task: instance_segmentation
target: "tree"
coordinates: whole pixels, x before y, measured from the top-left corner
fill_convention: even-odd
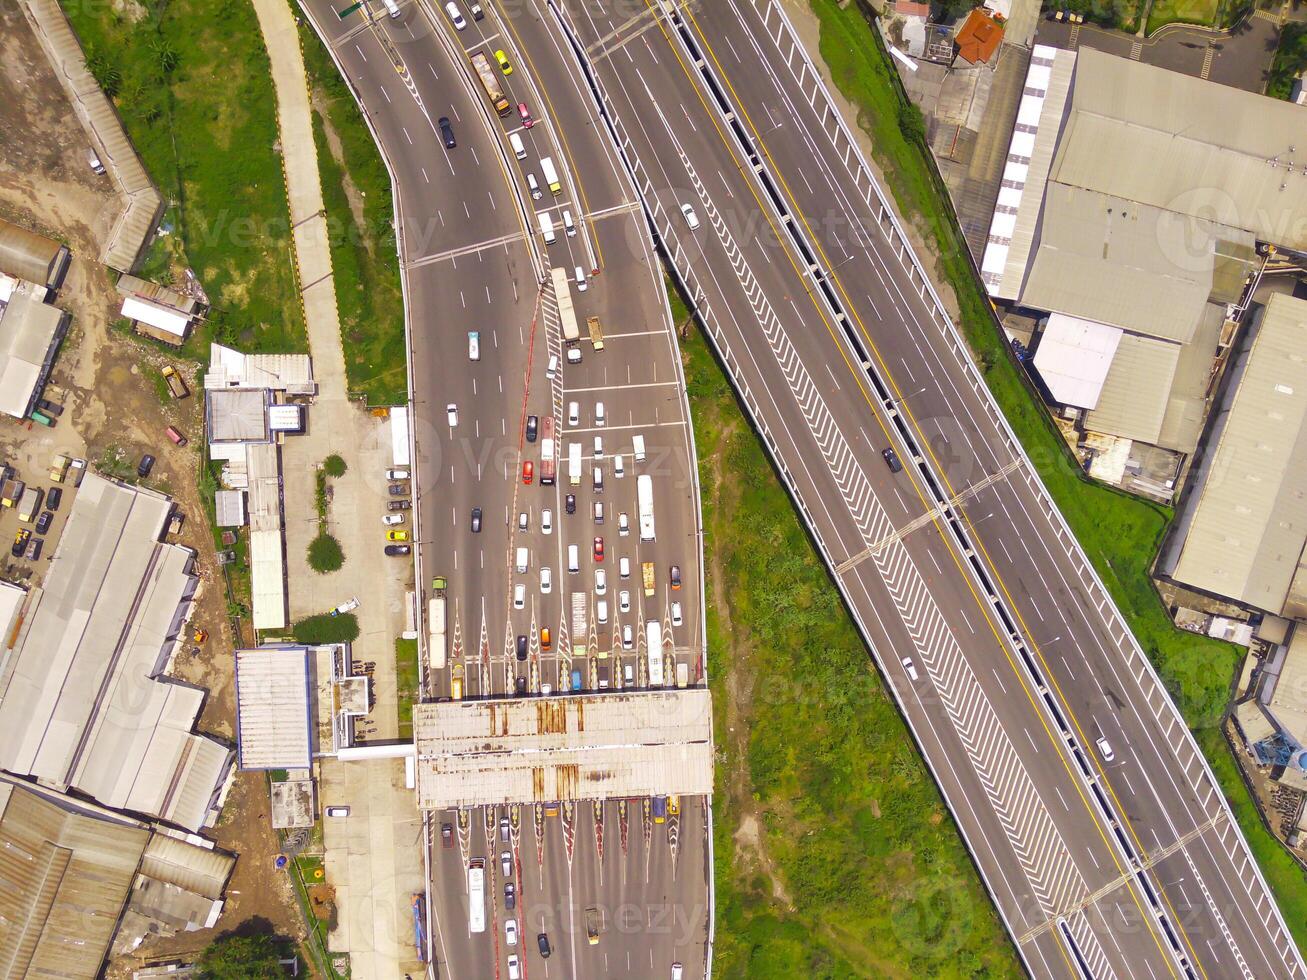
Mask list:
[[[333,478],[339,478],[344,476],[347,470],[347,465],[343,458],[337,454],[332,454],[325,459],[323,465],[325,471],[327,475]]]
[[[283,980],[285,972],[280,965],[278,952],[271,936],[264,934],[248,936],[229,935],[219,938],[206,947],[196,964],[196,976],[202,980]]]
[[[343,551],[338,541],[327,533],[322,533],[311,542],[308,551],[308,563],[317,573],[326,573],[336,571],[342,566],[344,559]]]

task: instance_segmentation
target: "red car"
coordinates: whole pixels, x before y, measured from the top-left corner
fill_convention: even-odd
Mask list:
[[[526,103],[519,103],[517,109],[524,128],[531,128],[535,122]]]
[[[602,536],[593,538],[593,554],[595,562],[602,562],[604,559],[604,544]]]
[[[523,461],[522,470],[522,482],[526,485],[532,484],[534,479],[534,464],[532,460]]]

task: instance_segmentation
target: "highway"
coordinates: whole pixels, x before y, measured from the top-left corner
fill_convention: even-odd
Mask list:
[[[448,579],[450,644],[446,667],[426,671],[428,696],[498,697],[566,690],[575,675],[585,690],[649,684],[644,622],[661,623],[672,678],[675,663],[685,662],[690,683],[703,683],[704,638],[697,481],[683,380],[660,270],[636,196],[600,126],[559,129],[593,112],[580,82],[539,89],[530,59],[495,5],[485,4],[486,17],[455,30],[440,5],[404,2],[393,19],[379,2],[341,18],[325,0],[305,0],[303,8],[328,44],[370,122],[395,181],[401,265],[411,336],[412,411],[416,449],[413,523],[421,602],[434,576]],[[507,947],[498,844],[491,844],[497,807],[432,814],[430,899],[437,974],[456,977],[508,976],[508,956],[516,952],[527,975],[669,975],[671,962],[681,962],[688,976],[704,975],[709,916],[706,802],[686,799],[670,846],[665,824],[618,847],[619,803],[611,800],[603,809],[609,839],[601,860],[595,841],[593,806],[584,801],[571,822],[527,808],[516,819],[531,845],[517,852],[523,888],[515,917],[522,934],[516,951]],[[496,77],[514,108],[501,119],[490,106],[467,60],[476,51],[503,51],[512,71]],[[546,271],[566,269],[581,333],[582,363],[568,363],[560,335],[560,305]],[[466,861],[477,855],[487,859],[487,933],[468,935]],[[635,484],[641,473],[653,477],[656,537],[639,539]],[[576,918],[592,905],[616,917],[596,948],[575,936]],[[543,435],[550,418],[559,448],[556,484],[541,486]],[[438,828],[445,821],[460,826],[459,848],[442,848]],[[568,469],[568,447],[581,445],[584,471],[573,486]],[[551,214],[557,240],[548,245],[538,229],[538,212]],[[540,159],[555,160],[561,187],[551,194]],[[586,318],[602,323],[602,352],[587,339]],[[549,933],[553,955],[540,958],[535,935]],[[574,630],[573,593],[581,595],[582,636]],[[642,586],[641,564],[654,566],[652,595]],[[576,828],[582,844],[565,847],[564,826]],[[448,118],[456,146],[446,146],[439,119]],[[578,546],[577,570],[568,573],[568,545]],[[508,136],[522,138],[524,157],[518,160]],[[479,358],[472,359],[469,333],[478,333]],[[645,459],[635,460],[635,437],[644,439]],[[518,571],[518,549],[526,549],[526,571]],[[528,106],[530,127],[515,108]],[[565,210],[576,234],[564,231]]]
[[[573,2],[535,9],[568,27],[660,237],[911,725],[1025,965],[1034,976],[1307,977],[1300,958],[1197,747],[1005,425],[874,189],[861,158],[777,8],[767,0],[725,0],[681,7]],[[905,469],[895,473],[881,456],[893,448]],[[682,214],[689,203],[697,228]]]

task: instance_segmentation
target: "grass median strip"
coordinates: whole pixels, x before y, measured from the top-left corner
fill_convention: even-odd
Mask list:
[[[68,3],[63,7],[80,39],[92,73],[114,101],[135,146],[166,200],[172,202],[163,221],[170,234],[158,237],[142,274],[163,281],[178,281],[185,267],[193,268],[213,304],[208,323],[196,331],[186,348],[193,357],[205,359],[210,338],[256,351],[304,351],[307,344],[291,246],[285,185],[277,145],[276,102],[265,48],[253,12],[237,0],[173,0],[168,4]]]
[[[1261,822],[1220,729],[1234,673],[1242,651],[1231,645],[1175,629],[1150,581],[1150,565],[1173,514],[1171,510],[1086,481],[1013,362],[993,321],[989,302],[976,279],[945,193],[922,144],[907,139],[902,122],[906,101],[887,54],[855,3],[843,10],[826,0],[809,0],[821,24],[820,51],[840,92],[858,109],[858,123],[870,138],[876,159],[902,214],[908,215],[937,254],[935,275],[950,284],[957,298],[963,332],[984,378],[1051,494],[1198,739],[1278,901],[1299,948],[1307,948],[1307,878]]]
[[[715,803],[715,867],[718,922],[714,974],[722,978],[1018,976],[1016,958],[933,784],[790,503],[703,338],[695,331],[683,345],[702,483],[706,557],[709,564],[708,639],[718,755]],[[674,298],[674,314],[684,317],[684,305]]]

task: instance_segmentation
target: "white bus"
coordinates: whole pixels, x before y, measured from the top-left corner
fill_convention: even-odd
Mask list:
[[[485,899],[484,890],[485,862],[484,858],[474,858],[469,862],[468,873],[469,915],[469,928],[471,933],[480,933],[485,931]]]
[[[540,158],[540,166],[546,183],[552,194],[556,196],[561,193],[561,185],[557,171],[551,157],[546,156]]]
[[[551,271],[564,343],[570,345],[577,343],[580,337],[579,328],[572,302],[570,284],[567,272],[561,268],[553,268]]]
[[[661,624],[656,620],[650,620],[646,625],[647,652],[649,683],[650,687],[662,687],[665,683]]]
[[[655,525],[653,507],[653,487],[651,475],[643,474],[637,477],[637,490],[640,537],[641,541],[653,541],[655,537]]]
[[[574,441],[569,444],[569,481],[571,486],[578,486],[581,480],[582,458],[581,444]]]

